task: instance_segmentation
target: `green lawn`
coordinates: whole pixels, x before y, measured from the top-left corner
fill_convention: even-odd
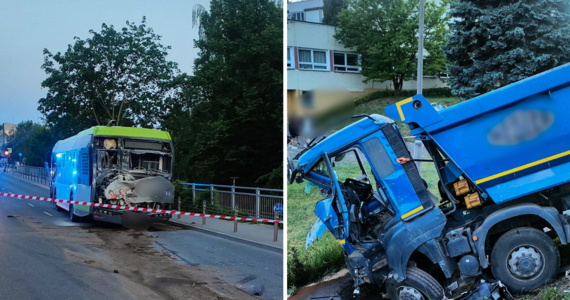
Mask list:
[[[314,211],[316,203],[323,198],[317,187],[312,187],[309,194],[305,193],[306,183],[295,183],[287,186],[288,195],[287,200],[287,244],[288,292],[291,293],[301,286],[317,281],[326,275],[344,267],[344,262],[342,248],[328,231],[324,234],[322,239],[315,242],[309,249],[305,249],[305,239],[316,218]],[[355,114],[385,114],[384,110],[386,106],[402,100],[407,97],[389,97],[368,102],[356,107]],[[428,184],[430,191],[437,196],[437,184],[438,178],[432,163],[423,162],[421,174]],[[339,178],[358,177],[360,173],[358,166],[354,163],[338,164],[335,169]],[[427,98],[431,102],[449,106],[460,102],[458,98]],[[405,124],[397,123],[404,136],[409,135],[410,131]]]

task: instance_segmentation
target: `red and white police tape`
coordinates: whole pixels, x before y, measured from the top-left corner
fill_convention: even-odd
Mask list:
[[[257,218],[248,218],[229,216],[184,212],[172,210],[165,210],[144,208],[127,206],[95,203],[70,200],[58,199],[17,194],[0,192],[0,196],[10,197],[14,198],[52,202],[67,203],[77,205],[84,205],[88,206],[109,208],[125,210],[146,212],[167,214],[176,215],[183,215],[199,217],[204,217],[222,219],[244,221],[268,223],[283,223],[283,221]]]

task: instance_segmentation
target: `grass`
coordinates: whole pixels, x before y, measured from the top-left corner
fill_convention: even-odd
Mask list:
[[[541,288],[537,289],[517,298],[520,300],[570,300],[570,292],[566,292],[570,287],[570,280],[567,278],[562,278],[559,280],[557,280]]]
[[[309,194],[305,193],[306,183],[299,184],[295,183],[288,185],[287,210],[287,265],[288,279],[287,286],[289,294],[294,293],[297,288],[316,281],[343,268],[345,264],[343,256],[343,250],[331,233],[326,231],[322,238],[317,241],[307,249],[305,249],[306,236],[316,219],[314,209],[317,202],[323,199],[317,187],[312,187]],[[355,108],[355,114],[378,114],[385,115],[384,108],[407,97],[387,97],[364,103]],[[437,187],[438,178],[433,163],[422,162],[421,175],[427,182],[429,190],[435,195],[439,195]],[[335,169],[338,176],[341,181],[348,177],[353,178],[360,176],[360,169],[353,160],[352,163],[338,163]],[[429,97],[428,101],[448,106],[461,102],[458,98],[435,98]],[[403,136],[408,136],[411,132],[405,124],[397,122]]]

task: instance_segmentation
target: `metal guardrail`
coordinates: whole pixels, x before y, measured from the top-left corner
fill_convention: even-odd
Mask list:
[[[192,183],[180,183],[192,189],[192,202],[195,203],[200,198],[209,200],[210,204],[215,204],[231,210],[236,210],[236,208],[241,212],[247,212],[249,217],[274,219],[275,215],[273,210],[275,205],[279,202],[283,206],[283,190],[279,189],[272,189],[236,186]]]
[[[0,172],[4,172],[12,174],[31,181],[39,183],[43,185],[49,186],[50,179],[48,175],[45,167],[20,166],[15,167],[13,166],[7,166],[4,168],[3,166],[0,170]]]

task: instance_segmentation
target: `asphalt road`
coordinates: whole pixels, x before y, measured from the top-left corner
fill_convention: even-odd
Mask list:
[[[0,197],[0,299],[36,300],[41,299],[247,299],[282,299],[283,287],[283,254],[277,252],[191,230],[184,230],[166,225],[154,226],[149,231],[137,232],[120,227],[96,222],[80,223],[70,223],[67,212],[57,212],[52,204],[47,202]],[[37,196],[48,196],[48,189],[0,172],[0,191]]]

